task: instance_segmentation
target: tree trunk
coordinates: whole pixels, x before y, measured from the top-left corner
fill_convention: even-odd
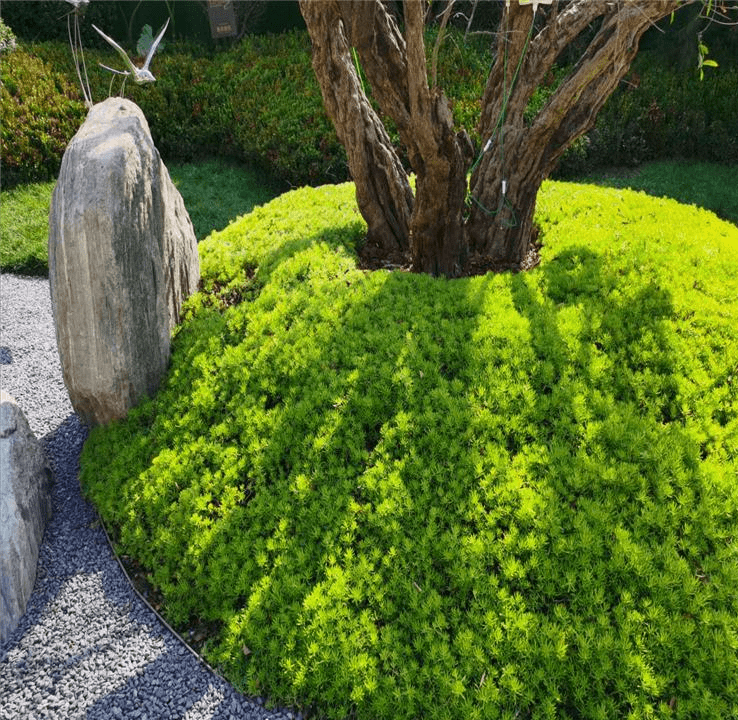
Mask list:
[[[384,126],[367,100],[353,60],[338,1],[300,0],[300,7],[311,38],[313,50],[313,67],[320,85],[326,110],[334,125],[340,141],[346,150],[350,172],[356,186],[357,204],[369,227],[365,250],[371,255],[389,257],[409,252],[410,223],[413,205],[413,196],[406,173],[394,149]]]
[[[459,277],[465,272],[468,256],[468,246],[463,224],[466,188],[466,170],[467,166],[453,136],[445,141],[454,144],[446,156],[449,160],[418,174],[416,181],[416,197],[411,227],[412,237],[412,266],[414,271],[449,277]]]
[[[410,161],[416,173],[416,201],[411,223],[413,267],[415,271],[458,278],[465,268],[468,253],[463,224],[467,163],[462,144],[455,134],[453,118],[448,101],[438,88],[430,89],[428,85],[424,40],[424,3],[420,0],[409,0],[405,7],[408,79],[411,133],[407,127],[401,130],[410,149]]]
[[[410,163],[416,175],[416,197],[410,225],[412,263],[414,271],[456,277],[464,271],[467,255],[466,236],[463,229],[463,218],[467,169],[470,163],[471,144],[465,134],[457,136],[448,102],[440,89],[428,87],[424,40],[424,3],[420,0],[409,0],[405,4],[405,38],[401,35],[394,21],[380,2],[341,2],[340,9],[352,45],[356,48],[374,96],[382,110],[396,122],[400,138],[407,149]]]
[[[640,37],[649,26],[691,0],[570,0],[536,8],[533,3],[505,2],[494,62],[484,93],[478,130],[486,146],[474,169],[469,186],[470,208],[466,216],[467,172],[472,157],[467,134],[455,132],[449,104],[438,87],[429,87],[423,37],[425,0],[406,0],[404,7],[405,35],[379,0],[299,0],[313,44],[313,62],[327,110],[346,149],[361,211],[369,226],[369,240],[380,254],[411,253],[413,270],[452,277],[489,268],[517,268],[529,266],[536,232],[533,221],[537,193],[558,159],[572,142],[592,127],[600,109],[627,71],[636,53]],[[600,29],[574,68],[532,120],[524,118],[530,99],[563,50],[593,22],[600,20]],[[414,201],[407,178],[382,124],[366,97],[352,57],[354,47],[381,111],[394,120],[416,176],[416,196]]]
[[[488,152],[472,178],[472,209],[466,228],[470,251],[478,270],[492,269],[496,270],[521,269],[534,264],[535,246],[533,242],[536,232],[534,226],[534,216],[537,194],[545,177],[540,166],[541,148],[529,144],[523,135],[515,144],[512,137],[506,141],[504,150],[499,147]],[[515,158],[513,163],[504,156]]]
[[[532,37],[533,10],[530,5],[512,4],[504,10],[502,25],[507,31],[500,34],[497,59],[488,81],[479,128],[481,137],[491,139],[491,146],[476,167],[470,186],[473,202],[467,226],[470,252],[487,258],[490,265],[501,267],[523,267],[533,250],[535,200],[543,180],[549,176],[559,158],[575,139],[591,129],[601,108],[627,72],[637,52],[639,40],[646,28],[680,6],[679,0],[652,0],[621,5],[601,0],[571,3],[562,14],[554,7],[543,31]],[[530,124],[524,120],[524,112],[533,93],[563,47],[590,22],[599,16],[603,18],[599,31],[567,79],[563,82]]]

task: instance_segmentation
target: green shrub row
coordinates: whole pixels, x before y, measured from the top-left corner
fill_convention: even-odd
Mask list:
[[[297,31],[275,36],[252,37],[225,51],[210,55],[197,46],[172,43],[155,57],[152,69],[158,80],[154,85],[137,87],[128,82],[124,94],[142,106],[157,146],[167,161],[184,161],[216,154],[256,163],[277,178],[293,185],[339,182],[349,178],[345,154],[326,115],[312,70],[309,38],[305,32]],[[701,83],[694,73],[675,73],[649,64],[644,58],[602,110],[595,129],[562,160],[560,174],[579,174],[597,165],[635,164],[652,158],[679,157],[738,162],[738,71],[716,69]],[[62,43],[44,43],[19,48],[0,57],[4,186],[55,176],[64,148],[85,115],[69,47]],[[450,98],[457,124],[474,134],[482,91],[491,59],[488,42],[475,36],[464,42],[462,34],[451,31],[442,45],[438,81]],[[89,50],[85,56],[95,102],[120,91],[120,81],[97,67],[99,62],[116,67],[120,59],[111,51]]]
[[[6,188],[20,183],[45,181],[56,178],[64,151],[69,141],[85,118],[84,104],[79,100],[79,91],[71,83],[69,73],[57,68],[35,55],[16,48],[15,51],[0,54],[0,109],[2,116],[2,125],[0,129],[0,154],[2,158],[2,186]]]
[[[313,184],[347,179],[345,155],[323,110],[319,91],[311,70],[309,41],[304,33],[289,33],[277,36],[256,37],[214,57],[199,53],[194,46],[180,47],[174,44],[155,57],[151,67],[158,81],[145,87],[126,83],[125,94],[142,108],[159,151],[167,161],[184,161],[217,155],[246,160],[261,166],[278,179],[295,184]],[[4,186],[52,176],[58,171],[64,148],[86,115],[68,45],[57,43],[46,43],[19,49],[0,60],[3,86],[0,90],[3,119]],[[120,59],[113,52],[93,50],[84,53],[93,98],[96,102],[121,91],[121,81],[98,67],[99,62],[117,68]],[[46,136],[59,134],[59,140],[51,147]],[[54,133],[60,125],[64,132]]]
[[[738,69],[712,71],[700,82],[695,71],[675,72],[655,67],[649,53],[644,53],[637,58],[630,73],[604,106],[597,119],[596,124],[578,153],[569,153],[560,167],[561,174],[578,175],[596,166],[637,166],[646,161],[681,158],[707,161],[734,162],[738,159]]]
[[[491,275],[454,281],[398,272],[361,272],[353,252],[366,231],[349,184],[288,192],[200,243],[203,290],[187,303],[186,319],[175,338],[171,370],[157,397],[132,411],[126,421],[92,431],[81,458],[81,483],[115,533],[119,551],[139,559],[165,594],[165,614],[181,628],[203,620],[219,626],[205,653],[238,687],[334,720],[400,720],[697,718],[717,720],[738,715],[738,230],[706,211],[628,191],[547,182],[540,193],[538,217],[544,242],[540,267],[530,273]]]

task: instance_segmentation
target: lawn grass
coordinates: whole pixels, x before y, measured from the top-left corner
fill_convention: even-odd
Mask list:
[[[654,161],[624,172],[620,170],[603,170],[581,179],[581,181],[614,187],[640,190],[657,197],[663,196],[675,199],[682,203],[695,205],[712,211],[720,217],[738,225],[738,185],[735,180],[738,175],[738,166],[681,160],[673,161]]]
[[[260,171],[217,158],[212,160],[168,167],[170,174],[184,200],[199,242],[214,230],[220,230],[237,217],[277,196],[284,188]],[[680,161],[648,163],[637,169],[626,171],[602,171],[582,179],[583,182],[642,190],[656,196],[666,196],[711,210],[721,217],[738,225],[738,198],[734,181],[738,168],[716,164]],[[48,215],[54,182],[21,186],[8,191],[0,191],[0,271],[42,276],[48,274]]]
[[[168,167],[172,179],[183,198],[195,230],[196,237],[201,240],[214,230],[221,230],[239,216],[249,212],[256,206],[267,202],[288,188],[280,185],[263,172],[221,159],[214,159],[196,163],[174,164]]]
[[[9,191],[0,191],[0,271],[26,275],[48,275],[48,221],[51,196],[55,183],[48,182],[15,187]]]
[[[174,341],[171,369],[159,393],[119,423],[92,431],[81,460],[82,485],[112,530],[119,550],[141,562],[164,595],[164,614],[180,628],[204,623],[214,630],[203,652],[235,686],[321,718],[463,720],[489,718],[697,718],[715,720],[738,716],[738,228],[706,211],[625,190],[550,182],[540,192],[537,215],[543,243],[541,266],[527,273],[490,275],[453,281],[399,272],[364,272],[356,267],[355,250],[366,232],[350,185],[288,192],[206,239],[200,246],[203,291],[190,299]]]
[[[202,162],[168,167],[170,176],[182,196],[193,224],[198,242],[214,230],[222,229],[239,216],[251,211],[255,206],[269,201],[284,189],[259,170],[218,158]],[[0,212],[2,220],[0,234],[0,270],[19,274],[48,276],[48,218],[54,182],[22,185],[0,193]]]

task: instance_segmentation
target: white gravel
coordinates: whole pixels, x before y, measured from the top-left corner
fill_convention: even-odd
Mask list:
[[[0,720],[43,719],[201,720],[284,719],[300,716],[288,710],[265,711],[260,698],[247,699],[203,665],[136,595],[115,559],[92,508],[81,496],[78,478],[78,460],[87,432],[73,411],[61,375],[52,316],[48,280],[0,274],[0,386],[17,400],[36,436],[42,438],[54,476],[53,496],[54,514],[47,527],[40,553],[36,583],[25,614],[6,644],[0,647]]]

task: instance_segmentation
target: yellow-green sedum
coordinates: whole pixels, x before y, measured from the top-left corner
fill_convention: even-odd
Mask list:
[[[449,281],[404,273],[357,270],[354,252],[365,231],[349,185],[293,191],[241,218],[200,245],[204,290],[189,301],[187,318],[176,335],[171,370],[159,394],[117,425],[93,431],[82,456],[82,484],[116,534],[119,549],[143,562],[166,597],[166,617],[182,625],[197,618],[221,624],[206,653],[237,687],[332,718],[724,718],[738,716],[738,229],[705,211],[631,192],[549,182],[538,197],[543,261],[534,271]]]

